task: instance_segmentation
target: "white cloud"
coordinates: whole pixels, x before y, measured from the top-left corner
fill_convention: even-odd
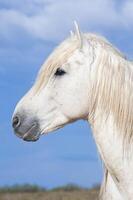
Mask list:
[[[132,29],[133,27],[131,27],[133,24],[133,1],[129,0],[127,2],[126,0],[122,9],[123,17],[123,19],[125,23],[125,25],[128,29]]]
[[[29,34],[33,37],[45,40],[56,40],[60,39],[66,35],[68,31],[72,28],[73,24],[73,20],[77,20],[81,26],[85,31],[92,30],[96,31],[101,29],[124,28],[129,28],[130,23],[132,23],[133,15],[133,2],[129,0],[116,6],[115,0],[95,0],[91,1],[87,0],[69,0],[65,1],[59,0],[56,1],[52,0],[30,0],[27,2],[26,0],[20,1],[15,0],[10,2],[6,0],[6,1],[3,0],[3,8],[0,9],[0,22],[1,32],[0,34],[4,37],[10,37],[15,31],[18,28],[22,29],[25,32]]]

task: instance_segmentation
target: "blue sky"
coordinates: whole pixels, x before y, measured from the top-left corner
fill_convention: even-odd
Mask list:
[[[38,71],[45,59],[60,42],[69,35],[69,31],[73,28],[73,21],[77,20],[84,32],[95,32],[104,36],[126,54],[128,58],[132,59],[133,55],[133,1],[129,0],[124,1],[120,0],[95,0],[91,1],[87,0],[28,0],[11,0],[0,0],[0,82],[1,96],[0,107],[1,107],[0,128],[0,186],[7,185],[11,185],[17,183],[35,183],[49,188],[70,183],[76,183],[83,186],[88,187],[100,182],[102,178],[102,169],[100,160],[98,156],[91,132],[87,123],[83,121],[79,121],[53,133],[43,137],[35,143],[26,143],[17,138],[13,133],[11,126],[11,119],[12,113],[17,102],[33,84]]]

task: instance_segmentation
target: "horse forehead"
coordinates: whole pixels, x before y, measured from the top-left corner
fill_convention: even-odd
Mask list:
[[[67,40],[64,42],[54,50],[52,54],[50,55],[46,61],[42,66],[37,77],[37,79],[35,83],[35,93],[38,93],[46,84],[47,83],[50,76],[53,72],[54,71],[56,71],[56,69],[66,63],[69,58],[74,52],[77,48],[78,47],[78,43],[76,41],[72,40],[72,41]]]
[[[40,72],[41,73],[39,74],[44,73],[45,77],[46,75],[50,75],[53,71],[54,70],[55,70],[59,67],[60,67],[67,62],[67,61],[71,56],[73,54],[77,47],[76,45],[72,45],[68,44],[69,45],[65,44],[67,45],[60,46],[54,51],[53,52],[46,61],[41,68]]]

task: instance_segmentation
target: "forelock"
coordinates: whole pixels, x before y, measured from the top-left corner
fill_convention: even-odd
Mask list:
[[[49,78],[53,71],[56,71],[56,69],[66,63],[68,59],[78,47],[78,39],[77,41],[76,37],[72,37],[67,39],[58,46],[48,58],[46,61],[42,66],[37,77],[37,79],[35,85],[35,91],[36,93],[40,91],[44,86],[47,82]]]

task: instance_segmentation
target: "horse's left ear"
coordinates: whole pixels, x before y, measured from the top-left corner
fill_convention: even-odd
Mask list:
[[[81,32],[79,26],[75,20],[74,23],[75,29],[75,33],[77,37],[77,38],[79,41],[79,47],[82,48],[83,44],[83,37]]]

